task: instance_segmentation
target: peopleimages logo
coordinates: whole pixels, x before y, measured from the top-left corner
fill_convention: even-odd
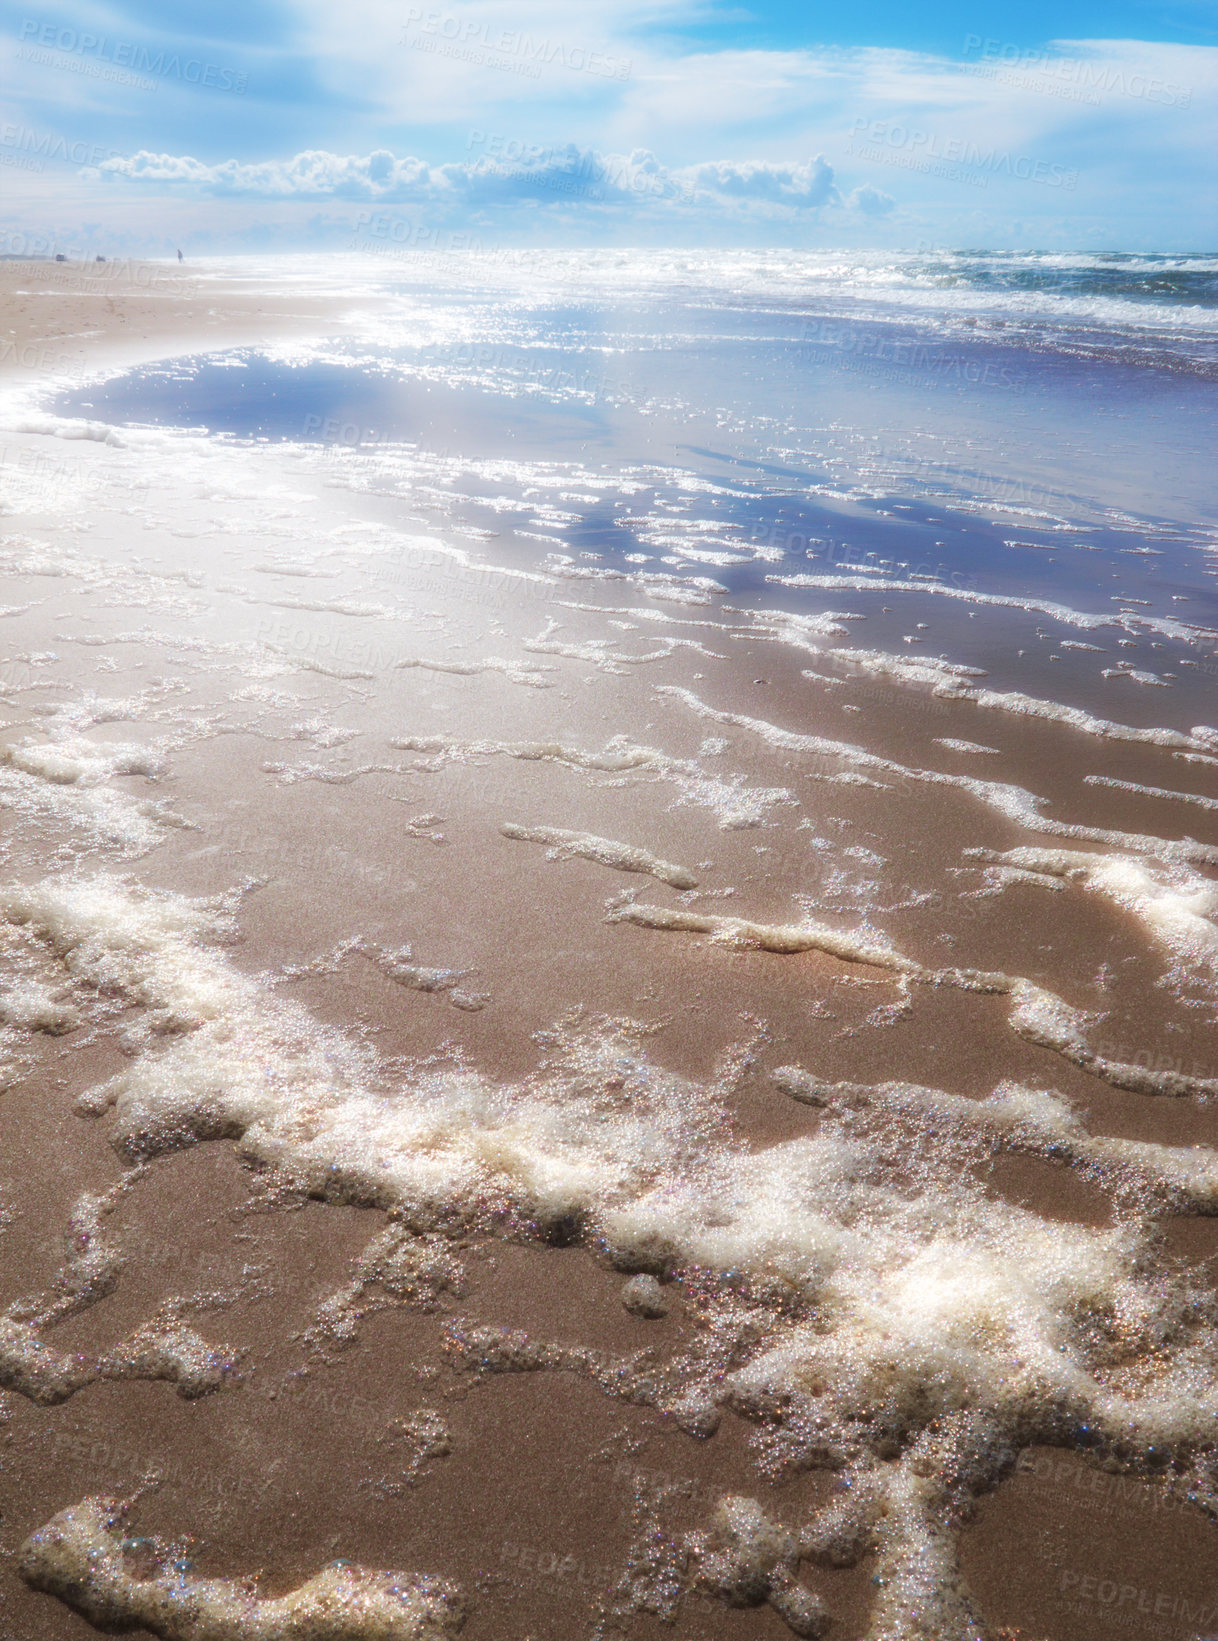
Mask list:
[[[168,78],[240,95],[246,91],[248,75],[195,58],[183,58],[180,54],[157,50],[133,42],[26,18],[20,26],[19,37],[26,44],[100,62],[146,75]]]
[[[632,61],[586,45],[532,35],[479,20],[413,5],[408,11],[400,43],[418,49],[429,50],[492,67],[507,68],[537,78],[542,66],[557,66],[603,78],[621,80],[631,78]],[[407,34],[412,28],[418,32],[412,38]]]
[[[1096,94],[1113,93],[1176,107],[1189,107],[1192,97],[1191,88],[1158,77],[1137,73],[1128,74],[1121,68],[1081,59],[1054,56],[1042,51],[1029,51],[1011,43],[969,34],[964,42],[964,56],[979,58],[973,67],[976,72],[1002,78],[1016,74],[1041,76],[1040,84],[1010,77],[1008,83],[1023,84],[1034,90],[1049,90],[1056,86],[1074,88],[1079,94],[1079,99],[1094,103],[1100,100]]]
[[[1207,1627],[1218,1614],[1218,1603],[1199,1598],[1195,1603],[1182,1596],[1067,1569],[1060,1572],[1058,1583],[1059,1594],[1065,1597],[1067,1606],[1081,1615],[1093,1615],[1101,1611],[1113,1626],[1136,1628],[1141,1635],[1172,1633],[1177,1625],[1186,1633],[1192,1634]],[[1170,1624],[1152,1622],[1168,1620]]]
[[[850,357],[850,367],[920,377],[932,383],[948,381],[957,386],[975,385],[1009,388],[1020,394],[1024,391],[1025,374],[996,359],[983,359],[964,353],[890,337],[878,331],[862,329],[849,322],[816,319],[804,322],[801,340],[813,349],[837,348]]]
[[[79,166],[97,166],[107,159],[118,157],[118,151],[80,140],[70,141],[61,135],[14,123],[0,124],[0,146],[30,155],[40,162],[48,158],[61,160]],[[41,162],[32,168],[42,169]]]
[[[958,138],[941,141],[937,134],[885,120],[872,120],[862,116],[855,120],[851,135],[876,146],[882,154],[886,149],[906,150],[920,161],[951,164],[992,175],[1004,175],[1071,190],[1077,186],[1078,173],[1059,164]]]

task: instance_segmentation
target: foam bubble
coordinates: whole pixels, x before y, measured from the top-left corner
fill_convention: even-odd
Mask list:
[[[1154,1071],[1099,1055],[1087,1042],[1087,1017],[1052,992],[1020,976],[997,971],[929,968],[877,940],[873,930],[857,933],[836,930],[810,920],[794,925],[767,925],[740,918],[634,903],[612,909],[608,919],[658,930],[705,934],[721,944],[749,947],[786,955],[816,950],[844,961],[866,964],[892,971],[905,983],[912,981],[1011,998],[1010,1025],[1020,1036],[1063,1057],[1115,1087],[1148,1094],[1218,1095],[1218,1078],[1198,1078],[1168,1070]],[[1179,930],[1182,912],[1171,896],[1146,915],[1160,915],[1163,929]],[[1025,852],[1016,850],[996,859],[1021,858]],[[1207,958],[1213,927],[1207,924],[1210,933],[1203,937]],[[1191,907],[1184,907],[1184,917],[1194,916]]]
[[[168,829],[185,823],[161,802],[133,799],[123,793],[75,781],[59,782],[31,770],[22,770],[0,759],[0,803],[32,816],[51,816],[81,831],[97,844],[116,847],[131,856],[146,853],[162,841]]]
[[[436,1310],[445,1296],[462,1297],[465,1291],[464,1269],[445,1238],[433,1235],[416,1235],[406,1226],[393,1222],[370,1241],[356,1262],[351,1280],[321,1303],[307,1336],[313,1343],[324,1341],[342,1346],[355,1338],[360,1320],[384,1309],[406,1306],[428,1311]]]
[[[719,1502],[706,1533],[691,1535],[687,1543],[694,1563],[696,1584],[736,1608],[752,1608],[768,1603],[798,1637],[817,1638],[829,1627],[829,1616],[820,1599],[797,1582],[800,1547],[795,1535],[769,1518],[754,1499],[726,1494]]]
[[[406,988],[427,994],[444,994],[453,1006],[468,1012],[478,1012],[491,1000],[488,996],[463,989],[460,984],[469,970],[428,966],[414,963],[410,946],[403,946],[394,951],[385,951],[358,941],[350,945],[373,961],[389,979]],[[433,834],[437,842],[443,840]]]
[[[776,805],[795,801],[788,789],[748,787],[741,778],[725,779],[707,774],[696,761],[679,759],[657,749],[631,742],[626,736],[612,737],[601,752],[590,752],[561,742],[513,742],[494,740],[466,740],[449,735],[396,737],[389,743],[396,748],[436,754],[443,759],[466,760],[479,757],[501,755],[526,761],[553,761],[577,770],[619,776],[635,773],[673,782],[678,790],[678,803],[708,808],[717,816],[720,826],[727,830],[757,827],[765,824],[769,809]]]
[[[146,1576],[128,1570],[123,1522],[126,1508],[113,1498],[89,1498],[61,1512],[27,1539],[19,1551],[18,1571],[29,1586],[56,1595],[91,1623],[108,1630],[143,1628],[166,1641],[212,1641],[220,1636],[237,1641],[441,1641],[456,1636],[464,1620],[465,1602],[455,1586],[435,1578],[372,1570],[337,1561],[285,1596],[259,1599],[247,1581],[199,1577],[172,1547],[148,1540],[156,1555],[156,1570]]]
[[[454,1356],[476,1371],[577,1371],[613,1394],[663,1407],[688,1429],[706,1434],[723,1404],[758,1422],[765,1460],[777,1470],[827,1463],[846,1471],[848,1497],[792,1534],[743,1502],[729,1503],[694,1550],[706,1587],[768,1599],[789,1623],[812,1623],[816,1607],[792,1578],[799,1555],[879,1556],[876,1634],[907,1634],[917,1612],[943,1625],[966,1606],[955,1553],[960,1498],[997,1482],[1022,1444],[1072,1441],[1085,1424],[1099,1450],[1150,1470],[1167,1450],[1181,1489],[1214,1496],[1190,1457],[1218,1434],[1212,1327],[1185,1283],[1155,1262],[1148,1224],[1137,1218],[1101,1228],[1059,1223],[989,1196],[968,1157],[989,1139],[1047,1154],[1121,1192],[1143,1188],[1144,1204],[1213,1204],[1218,1176],[1212,1153],[1093,1138],[1057,1095],[1008,1085],[981,1103],[893,1084],[871,1091],[784,1073],[790,1091],[826,1105],[815,1133],[758,1147],[741,1146],[728,1121],[732,1092],[751,1055],[741,1047],[716,1079],[702,1084],[667,1073],[642,1053],[640,1032],[624,1023],[587,1020],[549,1033],[547,1059],[522,1084],[498,1084],[463,1066],[392,1067],[232,965],[217,941],[231,909],[100,878],[49,880],[4,891],[0,908],[50,946],[74,983],[123,997],[147,1023],[131,1064],[87,1102],[115,1113],[115,1142],[130,1156],[223,1133],[318,1196],[383,1204],[397,1216],[317,1320],[339,1340],[370,1303],[431,1303],[461,1282],[442,1239],[461,1228],[579,1242],[621,1270],[695,1284],[707,1325],[669,1366],[632,1362],[456,1319],[449,1329]],[[630,907],[632,919],[795,951],[817,947],[912,980],[1007,993],[1029,1031],[1068,1036],[1076,1019],[1060,1000],[1018,977],[925,969],[872,938]],[[158,1586],[120,1579],[103,1513],[92,1507],[35,1542],[24,1563],[36,1579],[91,1611],[149,1626]],[[863,1106],[870,1122],[904,1124],[901,1147],[856,1119]]]
[[[836,758],[858,769],[871,769],[896,775],[906,781],[957,788],[1032,831],[1109,844],[1163,859],[1218,864],[1218,847],[1196,843],[1190,839],[1175,840],[1057,821],[1040,813],[1044,800],[1013,784],[907,766],[852,744],[784,729],[765,720],[712,708],[693,692],[680,686],[656,685],[656,691],[681,701],[698,716],[747,730],[775,747]]]
[[[57,1035],[73,1030],[79,1023],[80,1017],[72,1006],[56,995],[46,986],[30,980],[20,980],[0,985],[0,1024]]]
[[[1171,684],[1164,678],[1152,672],[1119,664],[1116,668],[1101,668],[1101,676],[1107,678],[1124,678],[1144,686],[1171,688]]]
[[[647,928],[707,934],[719,942],[787,954],[817,950],[846,961],[870,964],[903,973],[920,973],[920,965],[871,937],[855,935],[810,922],[798,925],[766,925],[741,918],[633,903],[612,910],[610,921],[628,921]]]
[[[163,759],[155,749],[134,743],[94,742],[83,736],[67,736],[55,742],[39,744],[27,741],[4,748],[1,757],[13,767],[57,785],[97,786],[117,776],[142,775],[151,779],[163,772]]]
[[[399,668],[418,668],[456,676],[474,676],[487,672],[497,673],[506,677],[509,682],[535,688],[552,688],[552,681],[544,675],[553,668],[530,669],[520,664],[495,657],[490,657],[475,661],[463,662],[413,658],[400,659],[395,665]]]
[[[1177,862],[1168,867],[1151,860],[1078,851],[1025,847],[1003,852],[970,851],[976,858],[1075,882],[1132,914],[1173,958],[1176,975],[1197,975],[1218,987],[1218,881],[1189,870]]]
[[[1107,787],[1139,795],[1186,803],[1212,811],[1218,811],[1218,800],[1197,794],[1182,792],[1101,775],[1090,774],[1084,777],[1084,784]]]
[[[1204,725],[1194,726],[1190,732],[1131,726],[1103,718],[1067,704],[1035,698],[1018,691],[997,691],[975,684],[972,680],[986,675],[983,670],[937,658],[911,658],[880,652],[839,647],[831,649],[809,641],[809,628],[772,621],[769,612],[758,612],[764,635],[876,676],[883,676],[905,685],[928,684],[939,698],[971,703],[981,709],[996,710],[1058,723],[1089,735],[1181,750],[1182,754],[1208,755],[1218,743],[1218,730]],[[825,682],[829,679],[815,672],[805,672],[803,676]],[[1063,641],[1059,648],[1097,648]]]
[[[895,1080],[875,1085],[820,1080],[798,1067],[782,1067],[774,1073],[774,1082],[794,1099],[815,1106],[881,1116],[921,1133],[928,1122],[972,1140],[981,1140],[997,1148],[1034,1155],[1098,1181],[1109,1189],[1133,1187],[1137,1197],[1172,1211],[1218,1213],[1218,1152],[1206,1147],[1182,1147],[1089,1134],[1077,1109],[1057,1092],[1005,1081],[981,1100]]]
[[[904,683],[927,683],[939,688],[945,685],[957,687],[971,679],[986,676],[984,669],[968,666],[941,658],[927,657],[911,658],[893,655],[884,652],[842,647],[826,651],[826,658],[836,663],[845,663],[871,676],[890,677]]]
[[[949,737],[935,737],[935,744],[942,746],[948,750],[969,754],[980,755],[999,755],[999,750],[985,745],[967,740]]]
[[[1093,613],[1079,611],[1055,601],[1032,597],[987,593],[928,581],[891,579],[884,583],[884,591],[931,594],[978,605],[1017,609],[1047,615],[1063,624],[1087,630],[1115,624],[1131,631],[1136,627],[1190,643],[1197,635],[1213,636],[1210,630],[1169,617],[1146,616],[1129,611]],[[786,586],[835,590],[872,590],[875,585],[860,575],[797,575],[768,575],[767,581]]]
[[[658,1320],[668,1313],[668,1304],[662,1285],[650,1274],[641,1272],[632,1277],[622,1287],[622,1303],[630,1313],[643,1319]]]
[[[545,826],[530,828],[506,822],[500,829],[505,837],[546,845],[551,859],[560,859],[576,856],[622,871],[647,874],[681,890],[696,889],[698,880],[687,868],[664,861],[645,849],[586,833]]]
[[[1081,733],[1105,739],[1133,742],[1202,754],[1212,752],[1218,732],[1206,726],[1194,726],[1189,733],[1163,728],[1141,728],[1098,717],[1081,709],[1032,697],[1018,691],[997,691],[960,685],[940,687],[938,693],[971,703],[981,709],[1004,711],[1018,716],[1031,717],[1062,724]]]
[[[642,653],[627,653],[611,640],[593,638],[574,643],[562,642],[551,636],[562,628],[560,624],[551,619],[537,638],[524,641],[522,648],[532,653],[549,654],[591,662],[604,672],[619,673],[629,666],[639,665],[670,658],[677,648],[689,648],[699,654],[723,659],[693,639],[664,635],[659,638],[659,647]]]
[[[171,1315],[146,1324],[128,1339],[96,1359],[58,1350],[42,1339],[35,1325],[0,1316],[0,1386],[12,1389],[43,1406],[60,1404],[88,1385],[103,1380],[161,1380],[173,1383],[179,1395],[191,1401],[217,1390],[235,1370],[236,1360],[230,1349],[210,1346],[197,1332]]]

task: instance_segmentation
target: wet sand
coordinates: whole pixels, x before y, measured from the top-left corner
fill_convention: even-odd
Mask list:
[[[1000,749],[1002,777],[1047,797],[1074,821],[1218,843],[1218,814],[1172,817],[1080,780],[1088,769],[1204,793],[1206,772],[1144,747],[1110,744],[859,678],[822,691],[800,676],[808,656],[709,627],[694,634],[725,661],[686,650],[618,671],[524,647],[550,614],[569,646],[612,635],[629,650],[652,636],[645,621],[626,635],[560,598],[617,607],[619,589],[477,581],[444,559],[396,567],[392,599],[435,616],[403,623],[301,608],[301,595],[334,583],[259,575],[240,532],[217,533],[213,500],[196,496],[132,545],[110,511],[82,535],[48,509],[4,520],[7,528],[141,569],[105,592],[33,575],[6,578],[5,655],[57,654],[45,686],[34,662],[13,661],[2,742],[13,746],[38,726],[32,708],[92,687],[108,695],[161,687],[156,718],[87,730],[97,745],[208,723],[172,748],[164,777],[118,776],[124,793],[161,800],[185,823],[121,865],[147,887],[200,897],[248,883],[228,960],[392,1060],[461,1054],[493,1079],[527,1075],[543,1034],[573,1010],[642,1020],[654,1059],[695,1080],[744,1042],[753,1044],[729,1097],[734,1143],[755,1150],[816,1131],[822,1114],[779,1091],[770,1074],[793,1063],[830,1082],[904,1080],[973,1097],[1012,1077],[1071,1097],[1094,1133],[1187,1146],[1214,1143],[1213,1106],[1119,1090],[1011,1031],[1009,999],[917,984],[888,1024],[875,1011],[901,1000],[891,973],[817,952],[732,950],[701,937],[606,919],[624,890],[665,908],[684,904],[671,886],[503,836],[506,821],[634,841],[728,893],[698,909],[789,924],[793,895],[820,883],[800,822],[884,857],[882,929],[923,965],[1007,970],[1051,986],[1075,1008],[1105,1007],[1108,1056],[1214,1075],[1213,1028],[1154,986],[1162,966],[1129,916],[1098,897],[1015,885],[993,899],[943,898],[966,849],[1055,845],[956,791],[825,785],[816,763],[737,726],[700,721],[656,683],[700,692],[718,711],[851,741],[912,766],[931,765],[933,737],[975,738]],[[196,1571],[283,1594],[335,1558],[455,1579],[469,1597],[468,1641],[624,1634],[694,1641],[791,1634],[773,1606],[665,1593],[722,1494],[747,1494],[787,1525],[805,1521],[833,1495],[832,1468],[775,1475],[758,1464],[758,1422],[728,1410],[712,1436],[691,1435],[657,1407],[613,1393],[588,1371],[479,1371],[461,1340],[486,1325],[642,1369],[696,1348],[709,1323],[686,1292],[661,1320],[640,1320],[622,1306],[622,1272],[564,1237],[462,1235],[449,1287],[405,1299],[371,1291],[346,1342],[317,1329],[319,1311],[387,1221],[382,1208],[313,1200],[220,1138],[153,1157],[112,1208],[125,1256],[113,1291],[45,1331],[58,1350],[101,1355],[172,1301],[233,1364],[221,1389],[192,1401],[158,1380],[91,1383],[56,1407],[4,1392],[5,1456],[0,1476],[0,1638],[53,1641],[97,1632],[53,1596],[28,1589],[14,1570],[20,1544],[60,1510],[92,1494],[132,1500],[131,1531],[185,1541]],[[1033,1447],[962,1528],[962,1566],[997,1636],[1076,1641],[1123,1633],[1190,1638],[1209,1602],[1211,1525],[1138,1474],[1117,1477],[1062,1449]],[[18,1073],[0,1100],[0,1306],[52,1287],[73,1204],[130,1176],[109,1140],[111,1118],[77,1115],[75,1097],[123,1067],[126,1003],[76,1033],[23,1035]],[[142,286],[30,296],[46,271],[3,266],[5,332],[26,343],[131,360],[337,325],[314,300]],[[785,790],[762,827],[727,831],[665,779],[632,780],[479,750],[452,759],[392,742],[434,736],[600,748],[616,734],[689,760],[712,733],[728,743],[715,759],[750,789]],[[1060,1223],[1110,1224],[1112,1191],[1053,1160],[1005,1153],[964,1158],[990,1194]],[[867,1635],[873,1561],[846,1568],[804,1560],[799,1577],[826,1602],[834,1641]],[[460,677],[396,662],[457,653],[554,667],[540,690],[492,672]],[[70,834],[56,817],[20,824],[5,876],[26,882]],[[1214,1220],[1163,1215],[1165,1254],[1200,1264],[1218,1253]],[[378,513],[303,473],[299,483],[313,528]],[[374,959],[409,942],[412,963],[460,971],[460,984],[424,992],[400,984]],[[6,451],[99,465],[105,446],[6,434]],[[338,562],[337,597],[383,597],[357,540]],[[622,1577],[647,1550],[655,1561],[651,1612],[622,1607]],[[256,678],[249,655],[262,644],[297,664],[281,677]],[[1093,985],[1098,953],[1114,976],[1102,1000]],[[315,723],[354,732],[329,745]],[[919,1165],[894,1155],[894,1179]]]
[[[0,373],[11,379],[24,371],[44,376],[112,359],[125,363],[203,348],[220,347],[294,334],[322,318],[332,321],[340,302],[303,291],[289,296],[249,287],[241,281],[199,274],[188,263],[178,266],[124,260],[100,263],[0,260],[0,280],[4,317],[0,347]]]

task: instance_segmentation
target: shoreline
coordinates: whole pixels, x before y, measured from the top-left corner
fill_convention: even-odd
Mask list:
[[[47,359],[36,354],[28,365],[20,357],[30,349],[53,349],[56,372],[75,362],[90,372],[124,369],[193,352],[252,345],[314,330],[319,323],[338,324],[337,303],[302,292],[288,295],[271,287],[257,296],[244,293],[237,279],[209,280],[188,269],[128,259],[104,263],[12,260],[0,260],[0,298],[5,316],[4,340],[0,342],[0,381],[9,380],[15,370],[46,371]],[[36,304],[38,296],[58,297],[54,324],[47,332]],[[222,312],[204,302],[210,295],[223,304]],[[66,351],[65,342],[79,345]]]

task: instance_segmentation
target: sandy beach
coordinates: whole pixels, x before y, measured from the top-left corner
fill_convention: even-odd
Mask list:
[[[1210,1562],[1213,1281],[1218,1254],[1211,948],[1217,746],[1189,724],[1165,723],[1172,690],[1117,697],[1101,730],[984,701],[971,681],[830,655],[879,653],[882,618],[818,626],[783,586],[738,601],[681,578],[712,563],[593,576],[595,554],[534,560],[453,462],[466,522],[388,476],[377,447],[302,423],[295,445],[150,425],[128,430],[32,401],[42,380],[226,351],[354,336],[342,292],[162,267],[0,263],[2,651],[4,1091],[0,1098],[0,1638],[58,1641],[126,1623],[138,1635],[339,1635],[324,1629],[255,1630],[251,1613],[339,1561],[424,1582],[400,1628],[340,1632],[503,1641],[949,1638],[1096,1641],[1121,1633],[1189,1640],[1218,1625]],[[96,1607],[29,1535],[90,1498],[120,1501],[110,1602]],[[227,1630],[143,1628],[155,1581],[233,1580]],[[896,1301],[887,1285],[907,1263],[924,1286]],[[825,591],[828,610],[863,608],[850,587]],[[1073,643],[1116,644],[1112,631],[1068,627]]]

